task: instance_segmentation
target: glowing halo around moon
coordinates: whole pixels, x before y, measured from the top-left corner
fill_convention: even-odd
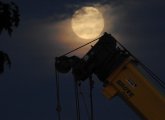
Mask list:
[[[76,11],[75,12],[72,17],[71,23],[72,27],[73,30],[75,34],[79,37],[83,39],[93,39],[99,36],[103,30],[104,28],[104,20],[102,15],[99,10],[94,7],[82,7],[82,8]]]

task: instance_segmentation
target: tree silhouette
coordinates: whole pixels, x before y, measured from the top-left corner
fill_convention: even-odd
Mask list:
[[[8,3],[4,3],[0,1],[0,34],[1,34],[3,30],[7,31],[10,37],[12,35],[13,29],[13,28],[18,27],[20,19],[19,10],[18,6],[13,2]],[[2,51],[0,51],[0,73],[1,75],[4,71],[4,67],[6,63],[9,65],[10,68],[11,62],[8,55]]]
[[[10,67],[11,66],[11,62],[7,54],[1,51],[0,52],[0,74],[4,72],[4,66],[6,62],[9,66]]]
[[[20,20],[19,17],[20,16],[19,13],[19,9],[17,5],[13,2],[7,3],[2,3],[0,0],[0,33],[4,30],[8,31],[8,35],[9,33],[10,37],[13,31],[13,28],[18,26]]]

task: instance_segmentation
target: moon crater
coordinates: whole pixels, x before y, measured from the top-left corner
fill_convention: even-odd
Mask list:
[[[103,31],[104,25],[104,20],[102,15],[99,10],[93,7],[82,7],[82,8],[76,11],[75,12],[72,17],[71,24],[72,22],[72,28],[75,34],[79,37],[85,39],[93,39],[99,36],[102,31]]]

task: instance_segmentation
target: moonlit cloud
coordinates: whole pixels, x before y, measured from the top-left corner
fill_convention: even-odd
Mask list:
[[[75,11],[79,9],[80,8],[87,6],[92,6],[97,8],[102,14],[104,18],[105,26],[103,32],[107,32],[111,33],[115,32],[115,26],[117,25],[115,25],[118,20],[120,20],[120,16],[118,7],[114,6],[110,4],[102,4],[99,3],[95,4],[86,4],[82,6],[75,5],[73,6],[77,6],[76,7]],[[59,40],[60,38],[62,43],[63,42],[65,41],[65,43],[70,41],[71,43],[70,38],[73,41],[78,41],[82,43],[86,42],[88,42],[82,39],[77,37],[71,28],[71,22],[72,16],[69,17],[60,21],[54,23],[54,29],[59,32],[55,34],[58,35],[54,37],[58,39]],[[64,33],[68,35],[63,36]]]
[[[59,45],[61,50],[67,52],[78,47],[87,42],[89,41],[80,38],[74,33],[71,27],[71,19],[69,18],[67,19],[54,24],[53,27],[51,26],[52,31],[54,28],[54,30],[56,34],[52,34],[50,35],[52,43],[54,42],[54,44],[58,44]],[[84,50],[84,48],[79,51],[77,51],[77,54],[81,55],[84,54],[85,49],[86,51],[86,46]]]

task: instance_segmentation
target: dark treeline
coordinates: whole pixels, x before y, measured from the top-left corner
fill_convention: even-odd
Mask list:
[[[5,2],[0,1],[0,35],[3,31],[7,31],[9,35],[10,36],[11,36],[14,28],[17,27],[18,27],[20,19],[19,10],[18,6],[13,2],[7,3],[3,3]],[[10,68],[11,62],[9,58],[8,54],[2,51],[0,51],[0,73],[1,75],[4,71],[4,68],[5,64],[8,64]]]

